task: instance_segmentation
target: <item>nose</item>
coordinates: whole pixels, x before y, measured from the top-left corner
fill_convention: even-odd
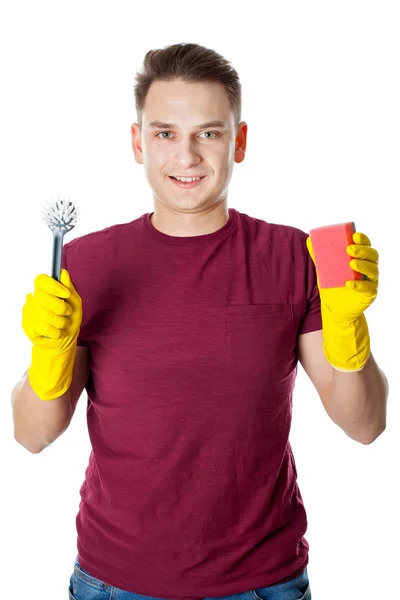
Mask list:
[[[181,166],[186,169],[192,165],[197,164],[202,160],[195,146],[195,142],[191,140],[182,140],[176,147],[176,153],[175,160],[176,164]]]

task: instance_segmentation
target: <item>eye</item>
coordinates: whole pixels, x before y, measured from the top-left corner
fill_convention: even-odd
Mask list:
[[[212,131],[207,131],[203,133],[207,133],[214,134],[215,137],[218,137],[218,132]],[[216,139],[214,138],[208,138],[211,139]]]
[[[171,133],[168,131],[161,131],[163,132],[159,132],[157,135],[156,133],[156,137],[158,137],[162,134],[167,133]],[[167,138],[162,138],[165,139],[169,139]]]

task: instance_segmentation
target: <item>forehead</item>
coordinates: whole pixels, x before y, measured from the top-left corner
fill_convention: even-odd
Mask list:
[[[143,123],[146,128],[150,122],[158,120],[166,121],[180,125],[195,125],[210,121],[220,120],[229,125],[234,118],[233,111],[224,86],[218,82],[204,82],[188,83],[180,80],[172,81],[156,81],[151,84],[147,95],[143,112]]]

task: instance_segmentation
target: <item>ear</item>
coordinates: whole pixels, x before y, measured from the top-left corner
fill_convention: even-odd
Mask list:
[[[245,156],[247,139],[247,131],[248,127],[246,122],[242,121],[239,125],[238,132],[236,136],[235,145],[235,156],[234,158],[236,163],[240,163],[244,160]]]
[[[138,123],[131,124],[131,131],[132,147],[135,159],[138,164],[143,164],[143,157],[141,137],[141,132]]]

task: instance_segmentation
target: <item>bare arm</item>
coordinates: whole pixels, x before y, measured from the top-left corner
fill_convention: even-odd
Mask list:
[[[343,372],[333,369],[332,396],[332,412],[335,422],[353,439],[368,443],[375,440],[386,428],[386,413],[388,390],[388,382],[386,376],[378,366],[374,358],[371,354],[365,366],[361,371],[351,372]]]
[[[12,392],[12,406],[14,426],[14,436],[16,441],[32,453],[39,453],[57,439],[69,426],[78,401],[89,378],[89,350],[82,346],[77,346],[71,385],[67,392],[54,400],[44,401],[39,398],[32,389],[26,372],[14,388]]]
[[[388,382],[386,376],[378,366],[372,354],[362,370],[353,372],[342,372],[334,369],[325,357],[323,350],[323,340],[322,329],[300,335],[298,349],[300,362],[318,392],[324,407],[331,420],[345,432],[348,437],[362,444],[372,443],[386,428],[386,409],[388,394]]]

